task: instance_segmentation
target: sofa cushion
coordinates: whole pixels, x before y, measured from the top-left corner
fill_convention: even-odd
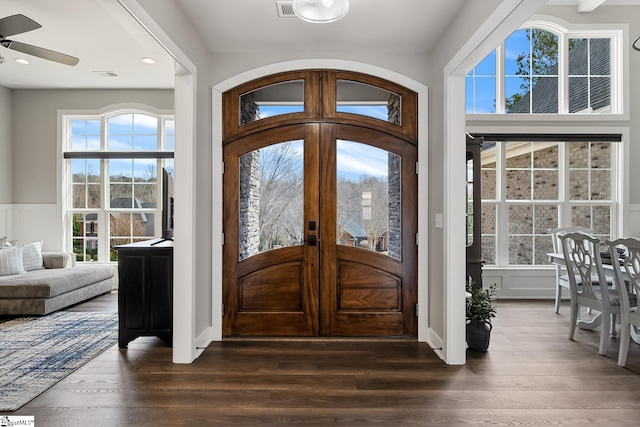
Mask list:
[[[29,271],[41,269],[43,268],[42,247],[43,242],[39,241],[23,245],[23,266],[25,271]]]
[[[6,247],[1,249],[0,250],[0,276],[20,274],[18,273],[24,273],[23,264],[23,247]]]
[[[42,252],[43,264],[45,268],[68,268],[72,267],[76,265],[76,258],[75,254],[71,253],[61,252]]]
[[[7,276],[0,277],[0,298],[47,298],[62,294],[90,285],[94,283],[112,278],[115,272],[115,267],[102,264],[100,265],[83,266],[68,268],[34,270],[29,272]]]

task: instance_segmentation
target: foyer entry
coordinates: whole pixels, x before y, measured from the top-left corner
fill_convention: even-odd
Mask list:
[[[348,72],[309,70],[269,76],[226,92],[223,96],[224,116],[223,143],[224,148],[223,207],[224,234],[223,265],[223,336],[416,336],[417,264],[416,234],[417,230],[417,97],[415,93],[393,83],[370,76]]]

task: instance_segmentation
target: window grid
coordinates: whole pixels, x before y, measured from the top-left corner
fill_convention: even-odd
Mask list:
[[[585,38],[569,38],[569,50],[575,49],[580,55],[580,60],[570,58],[568,74],[569,96],[570,102],[569,113],[579,113],[609,112],[611,108],[611,38],[587,37]],[[582,91],[586,93],[576,101],[571,102],[574,97],[570,94]]]
[[[524,97],[528,104],[528,111],[516,111],[520,113],[535,114],[539,113],[552,114],[621,114],[621,97],[618,81],[622,76],[621,56],[618,52],[622,34],[622,30],[597,30],[582,32],[564,29],[554,24],[537,23],[514,32],[530,30],[552,33],[557,37],[557,61],[553,74],[544,74],[536,75],[532,73],[528,76],[530,85],[536,78],[547,79],[546,86],[555,86],[555,92],[549,93],[548,87],[543,89],[544,84],[538,88],[534,87]],[[513,58],[513,52],[508,52],[506,45],[508,38],[466,75],[466,114],[506,114],[513,107],[503,101],[514,93],[514,86],[523,76],[515,74],[506,63],[509,57]],[[570,51],[576,40],[586,40],[589,45],[589,75],[579,75],[569,74]],[[498,72],[489,95],[487,88],[479,90],[481,80],[477,69],[491,57]],[[592,73],[594,52],[603,52],[602,48],[592,48],[593,41],[604,42],[608,47],[608,56],[600,58],[600,62],[596,69],[608,67],[609,73]],[[584,99],[576,101],[576,84],[571,80],[577,78],[588,79]],[[543,104],[534,106],[536,91],[546,95],[538,97]]]
[[[549,31],[532,27],[518,30],[511,34],[504,42],[505,49],[509,54],[508,58],[518,52],[519,53],[515,61],[508,59],[505,65],[504,83],[505,87],[505,113],[558,113],[558,56],[559,36]],[[525,51],[519,52],[524,47]]]
[[[173,173],[174,159],[153,154],[162,151],[174,151],[174,120],[170,117],[156,116],[146,113],[119,113],[111,115],[89,117],[69,116],[65,117],[67,131],[65,138],[66,153],[75,154],[74,158],[66,158],[64,166],[66,173],[63,183],[70,191],[62,191],[68,195],[65,202],[69,249],[75,253],[77,262],[108,262],[117,260],[113,246],[143,240],[148,240],[160,234],[161,199],[157,172],[166,166]],[[117,128],[116,134],[120,139],[120,146],[110,145],[109,123],[111,119],[117,120],[124,117],[125,126]],[[122,150],[122,140],[131,141],[130,150]],[[142,137],[142,145],[135,146],[137,135]],[[132,158],[122,158],[122,152],[131,152]],[[119,172],[115,182],[109,170]],[[145,122],[152,127],[145,127],[140,125]],[[123,130],[128,130],[132,133],[128,135]],[[153,148],[153,150],[144,150],[140,148]]]
[[[467,113],[479,114],[484,113],[496,113],[497,106],[495,100],[500,98],[496,96],[497,86],[496,82],[497,78],[496,68],[499,64],[498,59],[498,51],[496,50],[487,56],[482,62],[472,69],[466,77],[466,82],[467,88],[466,92],[467,100],[466,105]],[[481,108],[478,101],[487,97],[493,98],[492,106]],[[484,87],[486,91],[479,92]]]
[[[495,169],[502,172],[496,174],[495,189],[484,189],[487,181],[483,181],[482,220],[482,255],[486,265],[509,266],[550,264],[545,253],[552,252],[552,241],[546,230],[564,225],[582,226],[594,229],[596,236],[605,239],[613,236],[616,225],[616,191],[611,168],[601,167],[613,164],[617,152],[613,143],[525,143],[494,142],[497,162],[491,157],[483,158],[483,179]],[[557,197],[535,198],[535,188],[526,188],[530,198],[508,198],[507,183],[509,169],[529,172],[531,183],[536,170],[557,172]],[[569,171],[579,169],[591,172],[603,172],[609,176],[607,199],[594,198],[591,189],[585,194],[589,196],[582,200],[570,200],[571,186]],[[515,167],[512,160],[510,169],[506,153],[510,143],[512,148],[518,148],[520,157],[526,155],[526,145],[532,154],[557,149],[557,167],[536,168],[535,156],[531,155],[527,160],[530,167]],[[575,152],[586,151],[580,157]],[[587,161],[586,166],[580,163]],[[548,187],[551,183],[543,183]]]

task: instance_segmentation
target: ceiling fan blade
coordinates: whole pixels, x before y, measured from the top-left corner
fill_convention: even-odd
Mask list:
[[[0,34],[3,38],[8,37],[41,28],[41,25],[29,18],[24,15],[20,14],[10,16],[0,19]]]
[[[47,49],[23,43],[9,40],[2,41],[2,45],[10,49],[52,61],[67,65],[74,66],[79,62],[78,58]]]

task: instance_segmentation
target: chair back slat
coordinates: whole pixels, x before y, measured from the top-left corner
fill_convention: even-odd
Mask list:
[[[605,291],[602,292],[598,284],[607,282],[602,265],[602,261],[599,250],[601,242],[599,238],[593,237],[584,233],[576,232],[563,234],[558,236],[561,241],[567,271],[573,271],[580,275],[581,282],[580,297],[600,302],[609,306],[609,292]],[[572,296],[578,293],[578,286],[575,275],[570,274],[569,279],[571,283],[571,288]]]
[[[569,233],[577,232],[586,234],[591,236],[594,234],[594,230],[590,228],[583,227],[577,226],[566,226],[568,227],[553,228],[548,230],[548,233],[552,235],[553,249],[555,253],[562,253],[562,245],[559,239],[559,236]]]
[[[631,327],[640,328],[640,314],[637,309],[640,292],[640,239],[636,238],[622,238],[615,240],[607,240],[605,243],[608,247],[612,262],[612,267],[614,271],[614,284],[618,291],[619,297],[621,320],[618,360],[618,366],[625,366],[629,349],[631,337],[631,332],[638,330]],[[625,254],[622,257],[619,250]],[[634,340],[638,340],[637,336]]]
[[[615,276],[616,286],[621,290],[625,289],[627,292],[620,291],[621,309],[629,311],[631,305],[629,299],[628,292],[635,293],[636,295],[640,295],[640,239],[636,238],[623,238],[611,241],[606,241],[610,253]],[[620,257],[620,253],[618,252],[617,248],[624,249],[624,258]],[[625,274],[623,275],[623,268]]]

